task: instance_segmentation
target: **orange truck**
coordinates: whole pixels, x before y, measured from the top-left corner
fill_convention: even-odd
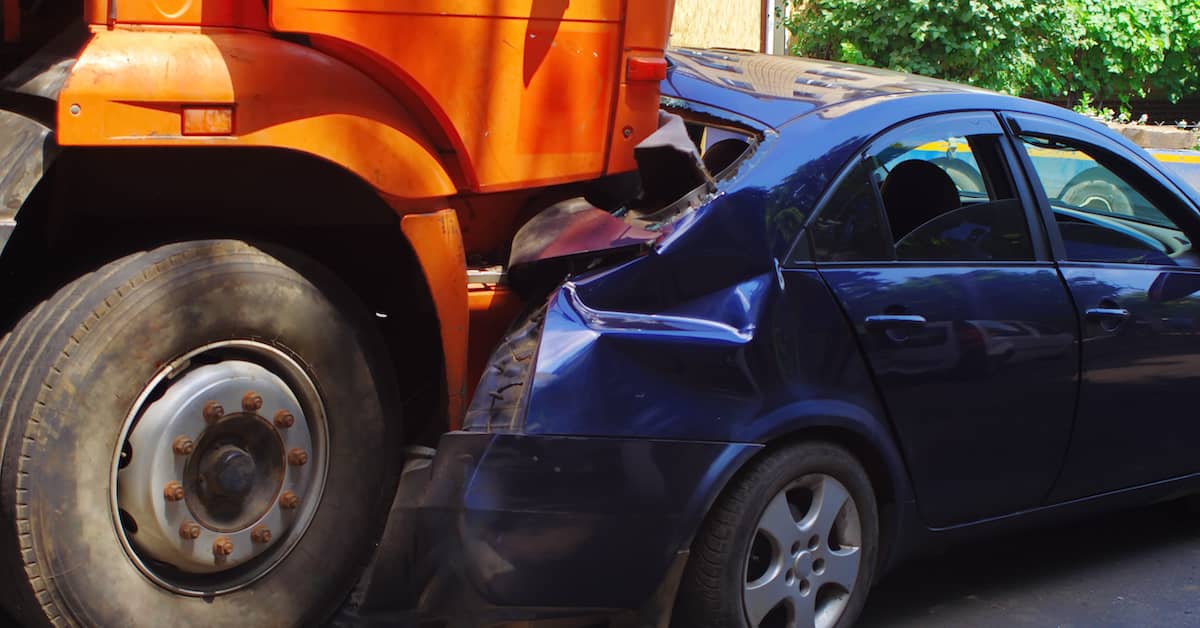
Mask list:
[[[337,608],[371,557],[406,453],[457,427],[487,354],[524,303],[504,286],[504,263],[514,231],[541,209],[566,198],[602,199],[629,184],[635,145],[655,130],[673,0],[89,0],[71,2],[3,0],[3,66],[11,71],[0,84],[0,269],[5,281],[0,378],[0,598],[11,617],[26,625],[312,625]]]

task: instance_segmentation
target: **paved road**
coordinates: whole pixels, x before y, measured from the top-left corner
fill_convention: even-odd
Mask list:
[[[1200,626],[1200,515],[1182,515],[1179,505],[1169,504],[1146,509],[1124,511],[1067,527],[1047,529],[962,546],[935,557],[908,564],[889,575],[872,594],[859,628],[939,628],[1106,627],[1171,628]],[[8,626],[0,614],[0,626]]]
[[[873,592],[860,624],[861,628],[1020,627],[1177,627],[1200,626],[1200,515],[1186,514],[1179,504],[1165,504],[1151,508],[1126,511],[1095,518],[1085,523],[1005,537],[965,546],[901,567],[882,581]]]

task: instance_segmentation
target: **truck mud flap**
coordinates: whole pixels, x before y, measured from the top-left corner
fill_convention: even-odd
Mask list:
[[[17,214],[50,167],[59,151],[54,132],[56,101],[75,61],[90,35],[81,22],[69,27],[0,81],[0,253],[4,248],[15,226]]]
[[[42,124],[22,115],[8,111],[0,110],[0,252],[2,252],[16,224],[16,215],[52,163],[58,151],[52,130]]]

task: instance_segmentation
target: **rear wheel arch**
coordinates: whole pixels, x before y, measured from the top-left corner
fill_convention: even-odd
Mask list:
[[[882,567],[889,563],[889,551],[895,544],[895,537],[901,525],[900,505],[911,498],[906,472],[898,452],[892,444],[880,442],[879,438],[865,434],[863,428],[846,426],[846,421],[830,419],[824,422],[812,422],[807,426],[778,434],[765,441],[762,448],[741,460],[736,469],[732,470],[706,499],[700,518],[706,517],[734,483],[758,462],[778,450],[803,442],[824,442],[842,447],[857,459],[866,471],[879,506],[880,543],[879,562]],[[690,547],[700,527],[699,520],[687,536],[685,547]]]
[[[906,499],[903,477],[897,478],[896,464],[900,464],[898,457],[889,462],[890,456],[885,453],[886,448],[873,439],[854,429],[829,425],[803,428],[777,437],[768,443],[761,455],[800,442],[827,442],[843,447],[856,458],[866,471],[871,483],[879,507],[880,545],[879,559],[881,565],[888,563],[888,550],[894,544],[894,537],[899,525],[897,504]]]

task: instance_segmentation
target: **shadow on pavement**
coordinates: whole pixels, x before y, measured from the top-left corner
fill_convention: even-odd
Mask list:
[[[859,625],[863,628],[957,626],[987,627],[1032,626],[1200,626],[1200,515],[1187,512],[1178,502],[1141,509],[1124,511],[1065,526],[1001,537],[952,549],[939,556],[926,558],[904,565],[887,576],[873,591]]]
[[[974,628],[1045,626],[1102,628],[1112,626],[1167,627],[1200,626],[1200,514],[1187,513],[1179,504],[1171,503],[1144,509],[1123,511],[1067,526],[996,538],[954,548],[940,555],[909,563],[888,575],[873,591],[858,628],[970,626]],[[0,611],[0,628],[16,627],[15,623]]]

